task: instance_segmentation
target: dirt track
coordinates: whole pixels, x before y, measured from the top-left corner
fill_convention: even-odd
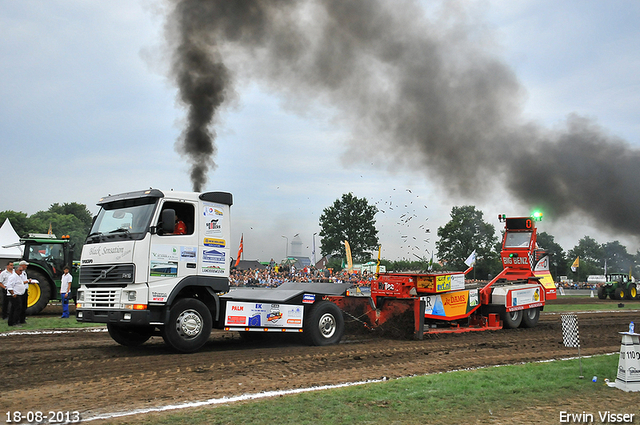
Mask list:
[[[387,377],[396,377],[480,366],[541,360],[576,355],[576,350],[563,347],[559,315],[543,314],[537,328],[432,336],[422,341],[393,340],[347,335],[339,346],[311,347],[284,340],[269,344],[251,344],[243,341],[234,333],[214,332],[209,343],[200,352],[189,355],[174,354],[165,347],[161,338],[155,337],[138,349],[129,349],[118,345],[110,339],[107,333],[77,332],[48,335],[14,335],[0,338],[0,367],[5,377],[0,406],[3,410],[42,410],[79,410],[85,418],[96,414],[278,389],[287,389]],[[578,315],[583,355],[616,352],[620,346],[619,331],[626,330],[630,321],[640,322],[640,312],[617,312],[613,313],[587,313]]]

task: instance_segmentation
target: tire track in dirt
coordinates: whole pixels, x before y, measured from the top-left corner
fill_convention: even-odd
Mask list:
[[[280,338],[275,342],[259,344],[245,342],[235,333],[214,332],[210,341],[201,352],[188,355],[174,354],[165,347],[160,337],[134,349],[119,346],[105,334],[83,332],[52,335],[22,335],[3,338],[0,348],[0,367],[4,372],[6,386],[0,399],[0,406],[6,410],[79,410],[86,415],[264,391],[343,383],[386,377],[391,378],[483,366],[534,361],[576,355],[575,350],[563,347],[559,315],[543,315],[536,328],[428,336],[422,341],[380,339],[357,335],[347,335],[345,342],[337,346],[311,347],[298,344],[287,338]],[[612,314],[579,314],[579,320],[582,352],[586,355],[619,351],[620,337],[617,332],[626,330],[630,320],[638,321],[639,313],[626,313]]]

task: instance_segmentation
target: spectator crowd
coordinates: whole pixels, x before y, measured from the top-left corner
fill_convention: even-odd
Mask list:
[[[345,283],[351,283],[356,286],[370,286],[370,282],[374,279],[375,275],[366,271],[361,274],[357,273],[348,273],[346,270],[334,273],[330,270],[322,270],[310,267],[297,268],[294,266],[272,264],[264,269],[250,269],[246,270],[232,269],[229,279],[231,286],[270,287],[277,287],[286,282],[313,283],[322,282]]]

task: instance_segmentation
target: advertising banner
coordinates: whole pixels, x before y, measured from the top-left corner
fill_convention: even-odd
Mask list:
[[[479,305],[478,289],[473,290],[466,290],[422,297],[421,298],[425,303],[425,316],[432,318],[444,318],[449,319],[466,315]]]
[[[302,328],[303,324],[304,306],[299,305],[277,304],[242,302],[228,302],[225,317],[225,326],[233,327],[237,326],[250,327],[277,328]]]

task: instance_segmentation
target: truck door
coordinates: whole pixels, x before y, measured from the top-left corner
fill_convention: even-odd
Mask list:
[[[149,282],[158,282],[164,280],[174,279],[178,281],[186,276],[195,274],[197,263],[198,233],[195,228],[196,222],[196,204],[188,202],[180,202],[165,200],[161,205],[157,220],[161,220],[163,210],[170,209],[175,211],[175,220],[173,232],[164,233],[159,230],[157,234],[152,235],[149,260]]]

